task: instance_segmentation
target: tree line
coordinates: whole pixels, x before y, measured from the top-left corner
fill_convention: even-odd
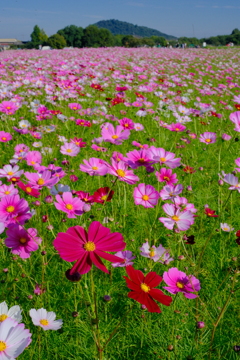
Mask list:
[[[188,46],[194,45],[195,46],[201,46],[205,41],[206,44],[215,46],[226,45],[231,42],[235,45],[240,45],[240,32],[238,29],[234,29],[230,35],[224,35],[201,39],[182,37],[177,40],[167,40],[163,37],[159,36],[143,37],[138,37],[131,35],[114,35],[107,29],[98,27],[94,25],[90,25],[86,28],[78,27],[75,25],[71,25],[57,31],[57,33],[49,37],[47,35],[43,29],[40,29],[38,25],[35,25],[32,33],[31,34],[31,41],[22,47],[30,49],[33,48],[39,49],[39,45],[44,46],[49,46],[54,49],[61,49],[65,47],[75,47],[79,48],[88,47],[92,47],[96,48],[101,47],[112,47],[117,46],[130,47],[134,47],[149,46],[147,47],[160,46],[164,47],[171,45],[175,47],[178,44],[185,44]]]

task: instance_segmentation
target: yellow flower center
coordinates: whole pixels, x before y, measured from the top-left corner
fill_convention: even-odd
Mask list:
[[[209,139],[204,140],[208,143],[209,143],[213,140]]]
[[[177,216],[175,215],[171,217],[173,218],[172,219],[175,221],[179,221],[181,219]]]
[[[5,191],[6,196],[7,195],[10,194],[10,191]]]
[[[84,249],[87,251],[94,251],[96,248],[95,244],[93,244],[95,243],[90,241],[84,244]]]
[[[25,244],[27,241],[27,239],[23,237],[22,236],[19,240],[19,241],[21,244]]]
[[[0,315],[0,323],[7,319],[9,317],[5,314],[1,314],[3,315]]]
[[[65,206],[68,210],[72,210],[73,209],[73,205],[71,204],[66,204],[66,206]]]
[[[101,197],[101,200],[106,201],[107,199],[107,195],[105,195]]]
[[[0,353],[3,351],[5,351],[7,347],[6,343],[2,341],[0,341]]]
[[[43,185],[45,182],[41,177],[37,182],[38,185]]]
[[[26,187],[25,191],[26,189],[26,192],[31,193],[32,189],[30,187]]]
[[[98,167],[94,166],[91,168],[94,170],[98,170]]]
[[[12,174],[13,176],[13,171],[12,173],[11,171],[6,174],[11,176]]]
[[[15,208],[15,207],[11,205],[6,208],[7,212],[11,213],[14,212]]]
[[[117,173],[120,177],[124,177],[125,176],[125,172],[123,170],[119,169],[116,171]]]
[[[145,161],[145,159],[143,158],[139,158],[139,160],[137,160],[141,163],[144,163]]]
[[[42,319],[41,321],[40,319],[40,324],[44,326],[47,326],[49,323],[50,322],[46,319]]]
[[[151,257],[155,256],[156,253],[152,247],[150,250],[149,256],[150,254],[150,258]]]
[[[180,129],[179,128],[175,128],[175,131],[179,131]]]
[[[71,149],[67,149],[66,152],[71,153],[73,151]]]
[[[149,196],[147,195],[143,195],[142,198],[142,200],[146,201],[149,200]]]
[[[150,287],[146,284],[145,283],[141,283],[140,287],[142,288],[140,289],[147,293],[150,291]]]
[[[5,141],[6,139],[6,137],[1,137],[3,138],[1,139]]]
[[[183,289],[184,288],[184,284],[181,282],[177,282],[176,284],[179,289]]]
[[[113,139],[116,139],[120,136],[115,135],[112,136]]]
[[[166,160],[166,158],[165,157],[161,157],[160,160],[161,162],[165,162]]]
[[[30,163],[34,165],[35,163],[35,161],[30,161],[32,162]]]
[[[163,179],[167,181],[169,181],[170,180],[168,176],[164,176],[164,178]]]

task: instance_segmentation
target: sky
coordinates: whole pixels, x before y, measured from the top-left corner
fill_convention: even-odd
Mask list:
[[[33,30],[33,26],[38,25],[49,36],[68,25],[76,25],[84,28],[101,20],[105,20],[114,19],[131,23],[141,26],[146,26],[177,37],[183,36],[200,38],[221,35],[231,34],[232,30],[236,28],[240,28],[240,0],[134,0],[69,0],[65,1],[61,0],[0,0],[0,38],[14,38],[24,41],[30,40],[30,35]]]

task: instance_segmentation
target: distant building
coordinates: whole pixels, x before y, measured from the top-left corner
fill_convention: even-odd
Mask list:
[[[0,48],[4,50],[9,49],[11,45],[17,45],[15,46],[23,45],[22,41],[15,39],[0,39]]]

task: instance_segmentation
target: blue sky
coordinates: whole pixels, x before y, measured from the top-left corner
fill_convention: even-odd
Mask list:
[[[61,0],[2,0],[0,3],[0,38],[16,38],[20,40],[30,40],[30,35],[35,24],[39,25],[39,27],[44,29],[48,36],[52,35],[64,27],[72,24],[83,27],[83,28],[100,20],[104,20],[115,19],[153,28],[167,34],[173,35],[177,37],[184,36],[190,37],[195,36],[199,38],[226,34],[230,34],[234,28],[240,28],[240,0],[160,0],[69,0],[65,1]]]

